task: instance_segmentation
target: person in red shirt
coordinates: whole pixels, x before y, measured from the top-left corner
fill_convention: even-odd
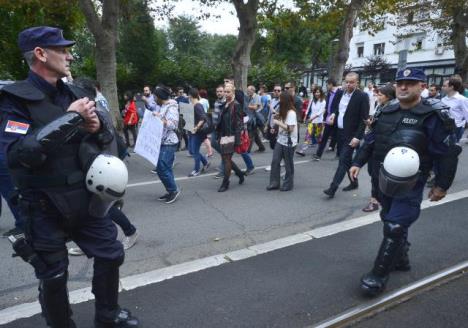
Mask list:
[[[130,92],[126,92],[124,96],[124,100],[126,101],[125,108],[123,112],[124,124],[124,129],[123,129],[127,146],[128,147],[134,147],[136,142],[137,134],[136,129],[138,122],[138,116],[136,107],[135,103],[135,99],[134,95]],[[132,133],[133,141],[133,145],[130,145],[129,136],[128,130]]]

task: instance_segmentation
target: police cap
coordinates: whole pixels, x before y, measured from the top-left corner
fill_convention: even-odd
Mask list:
[[[21,51],[23,53],[33,50],[36,47],[41,47],[45,48],[50,47],[69,47],[75,44],[75,41],[66,40],[63,36],[63,32],[61,29],[52,27],[44,26],[40,26],[36,27],[32,27],[24,30],[19,34],[18,39],[18,44]]]
[[[396,81],[407,80],[419,81],[426,82],[426,76],[422,70],[414,68],[404,68],[406,69],[399,70],[396,75]]]

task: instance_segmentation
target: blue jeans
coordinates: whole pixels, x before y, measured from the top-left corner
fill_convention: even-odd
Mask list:
[[[10,197],[11,197],[14,190],[15,189],[6,165],[6,159],[4,153],[0,150],[0,191],[1,197],[3,197],[6,201],[15,219],[15,227],[22,229],[24,229],[24,219],[20,215],[18,208],[10,201]],[[0,214],[1,212],[1,198],[0,200]]]
[[[194,170],[198,172],[199,170],[200,172],[200,162],[202,162],[204,166],[205,165],[207,164],[207,160],[204,155],[203,156],[200,152],[200,147],[204,140],[203,136],[201,136],[197,134],[192,134],[190,138],[190,151],[194,159],[195,163]]]
[[[247,169],[250,170],[254,169],[254,165],[252,160],[251,157],[250,153],[246,152],[247,153],[242,153],[241,155],[245,163]]]
[[[156,169],[158,176],[168,192],[174,192],[178,190],[175,180],[172,168],[175,156],[175,152],[177,148],[177,145],[161,145],[158,161]]]

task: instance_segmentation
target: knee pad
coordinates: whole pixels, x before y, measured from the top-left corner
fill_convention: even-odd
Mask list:
[[[96,257],[94,260],[94,266],[95,272],[106,271],[110,269],[118,268],[119,266],[123,264],[125,256],[123,255],[115,259],[105,259]]]
[[[407,228],[399,224],[386,221],[384,223],[383,233],[385,237],[400,239],[400,238],[404,238],[407,232]]]

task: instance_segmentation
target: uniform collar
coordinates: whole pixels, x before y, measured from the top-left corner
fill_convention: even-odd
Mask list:
[[[34,86],[49,96],[54,96],[58,93],[56,92],[62,91],[65,87],[64,83],[60,78],[57,82],[57,86],[54,86],[41,77],[41,76],[30,70],[28,74],[28,76],[27,80],[31,82]]]

